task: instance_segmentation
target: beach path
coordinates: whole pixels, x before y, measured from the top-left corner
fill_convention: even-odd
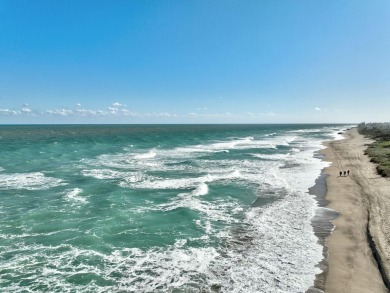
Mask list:
[[[331,236],[327,240],[327,245],[329,249],[328,264],[328,269],[325,281],[325,292],[344,292],[368,292],[372,293],[379,292],[388,292],[369,243],[366,225],[370,224],[370,230],[377,247],[381,247],[381,255],[386,261],[386,251],[389,247],[390,201],[390,182],[388,178],[383,178],[376,174],[375,166],[364,153],[366,146],[370,141],[358,133],[356,127],[350,130],[346,131],[344,139],[328,142],[327,147],[323,152],[326,160],[332,162],[331,166],[325,169],[327,176],[327,185],[328,189],[326,198],[330,201],[328,207],[338,212],[339,216],[333,222],[336,226]],[[339,176],[339,172],[350,170],[350,176]]]

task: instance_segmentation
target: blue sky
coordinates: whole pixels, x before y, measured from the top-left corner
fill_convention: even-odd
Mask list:
[[[313,0],[189,1],[134,0],[130,1],[68,0],[64,1],[40,0],[0,0],[0,124],[11,123],[322,123],[333,122],[390,121],[390,0],[327,0],[317,1]]]

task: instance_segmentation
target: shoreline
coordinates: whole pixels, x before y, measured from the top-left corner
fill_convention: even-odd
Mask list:
[[[324,173],[324,169],[314,183],[316,184],[309,189],[309,194],[313,195],[318,205],[315,215],[311,220],[311,224],[313,228],[314,233],[318,240],[317,243],[322,246],[322,254],[323,258],[321,262],[315,266],[321,268],[321,273],[315,275],[314,285],[309,288],[305,293],[317,293],[324,292],[326,276],[328,271],[328,248],[326,245],[326,240],[332,232],[334,228],[332,221],[338,217],[338,213],[335,211],[326,207],[330,202],[326,199],[327,189],[326,178],[327,180],[328,175]]]
[[[380,176],[375,174],[375,166],[364,153],[366,146],[370,141],[358,133],[355,127],[343,133],[344,139],[325,142],[326,149],[320,150],[324,160],[332,164],[323,170],[320,177],[324,178],[326,188],[325,197],[318,196],[313,190],[309,190],[310,194],[315,195],[319,206],[318,211],[312,221],[313,228],[318,239],[318,243],[323,245],[324,260],[317,265],[323,270],[321,274],[316,275],[314,286],[309,288],[307,292],[374,292],[388,292],[382,274],[385,274],[386,266],[380,270],[382,264],[380,260],[383,256],[378,248],[378,236],[380,228],[376,227],[378,220],[378,212],[372,204],[372,193],[376,193],[371,187],[371,179]],[[316,216],[323,210],[331,209],[336,217],[332,219],[320,215],[320,226],[325,227],[327,222],[334,226],[334,230],[329,232],[328,235],[321,233],[317,225]],[[339,171],[350,170],[350,175],[339,177]],[[378,183],[378,187],[390,182],[383,178],[384,182]],[[318,190],[319,180],[313,188]]]

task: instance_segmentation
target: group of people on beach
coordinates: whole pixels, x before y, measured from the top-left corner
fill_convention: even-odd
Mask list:
[[[343,177],[348,176],[349,176],[350,171],[348,170],[346,171],[340,171],[339,173],[339,177],[345,176]]]

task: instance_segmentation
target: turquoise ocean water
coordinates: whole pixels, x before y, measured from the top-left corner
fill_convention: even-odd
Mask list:
[[[317,208],[317,203],[308,191],[327,164],[314,156],[322,147],[322,141],[338,138],[337,132],[346,127],[341,125],[94,125],[36,126],[0,126],[0,292],[303,292],[313,284],[316,273],[320,272],[316,265],[322,258],[322,249],[314,235],[311,220]]]

